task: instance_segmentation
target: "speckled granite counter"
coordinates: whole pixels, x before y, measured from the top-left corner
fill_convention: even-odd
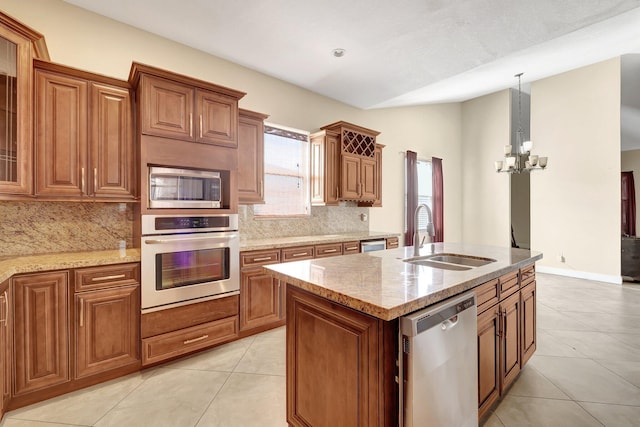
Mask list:
[[[344,233],[324,235],[315,235],[271,238],[265,239],[240,239],[240,251],[259,250],[272,249],[304,245],[311,245],[329,243],[333,243],[360,240],[358,241],[380,239],[392,237],[398,237],[399,233],[371,232],[358,232],[354,233]]]
[[[16,274],[75,268],[132,262],[140,262],[140,250],[136,248],[121,251],[115,250],[76,252],[46,254],[26,256],[7,256],[0,258],[0,282],[5,280]]]
[[[527,250],[453,243],[426,244],[419,254],[444,253],[462,254],[495,259],[493,263],[463,271],[453,271],[406,263],[401,260],[413,256],[413,248],[409,247],[329,258],[325,258],[271,265],[263,267],[275,277],[314,294],[384,320],[391,320],[463,292],[508,272],[532,263],[542,258],[542,253]]]

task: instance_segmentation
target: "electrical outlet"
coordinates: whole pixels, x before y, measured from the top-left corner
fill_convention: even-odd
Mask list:
[[[558,255],[558,262],[563,263],[565,263],[566,260],[563,254],[561,253],[562,254]]]
[[[368,220],[368,215],[365,213],[361,213],[360,216],[361,221],[365,222],[366,221]]]

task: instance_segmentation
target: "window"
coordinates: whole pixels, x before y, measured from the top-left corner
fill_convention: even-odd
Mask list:
[[[425,204],[433,211],[432,184],[432,164],[430,160],[422,160],[418,159],[416,163],[418,176],[417,188],[418,194],[418,205]],[[427,221],[427,215],[423,212],[419,215],[418,224],[418,229],[422,230],[426,229]],[[406,208],[407,210],[406,202],[407,198],[406,181],[405,182],[405,219],[406,217]],[[407,226],[405,222],[405,233],[407,230]]]
[[[309,156],[309,133],[307,132],[271,124],[265,124],[264,147],[264,188],[265,204],[254,205],[254,215],[258,217],[285,217],[310,215],[310,203],[309,180],[310,169]]]

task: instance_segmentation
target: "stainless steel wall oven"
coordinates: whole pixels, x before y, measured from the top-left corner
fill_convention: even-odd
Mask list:
[[[239,293],[239,238],[237,214],[210,214],[194,216],[159,215],[142,215],[141,257],[142,281],[141,301],[143,313],[171,307]]]

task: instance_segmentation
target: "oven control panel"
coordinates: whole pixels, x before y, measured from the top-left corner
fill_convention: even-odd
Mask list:
[[[163,234],[193,232],[218,231],[232,231],[238,229],[238,219],[237,214],[223,214],[219,215],[182,216],[162,215],[142,215],[142,235]]]

